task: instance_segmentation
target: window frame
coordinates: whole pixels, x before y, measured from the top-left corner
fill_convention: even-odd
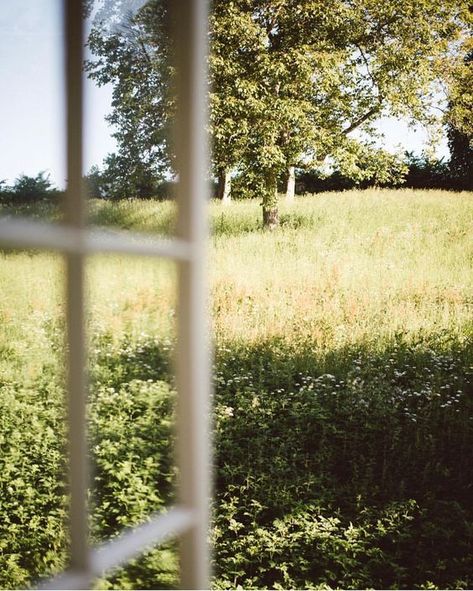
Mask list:
[[[177,191],[178,219],[177,237],[170,239],[150,239],[136,233],[92,231],[87,225],[86,198],[82,182],[83,164],[83,77],[84,39],[83,2],[79,0],[63,0],[65,65],[67,181],[64,221],[60,224],[39,222],[24,218],[0,218],[0,247],[23,249],[31,248],[56,251],[62,255],[66,264],[65,292],[69,463],[69,523],[71,558],[69,566],[65,572],[38,585],[44,589],[88,589],[96,578],[139,555],[149,547],[179,536],[181,587],[187,589],[208,589],[210,580],[209,513],[211,492],[209,416],[211,393],[211,362],[208,311],[208,292],[206,270],[208,184],[205,177],[208,166],[206,127],[207,117],[207,38],[208,16],[206,0],[173,0],[176,27],[174,33],[178,57],[177,78],[176,156],[179,179]],[[178,503],[163,513],[151,515],[145,524],[124,531],[117,537],[97,547],[89,546],[87,491],[89,487],[89,465],[87,445],[87,347],[86,336],[85,263],[89,255],[114,252],[129,255],[171,259],[178,265],[177,363],[177,409]]]

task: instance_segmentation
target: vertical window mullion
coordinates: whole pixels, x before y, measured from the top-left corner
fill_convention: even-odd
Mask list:
[[[182,536],[180,549],[181,561],[181,584],[184,589],[209,589],[209,555],[208,538],[210,493],[209,428],[210,370],[206,282],[206,251],[208,190],[206,178],[208,167],[206,132],[207,77],[206,72],[207,40],[207,0],[175,0],[175,36],[177,59],[177,82],[176,153],[179,178],[178,187],[178,236],[189,243],[193,255],[189,261],[181,261],[179,265],[177,378],[178,390],[178,432],[179,494],[181,504],[192,511],[195,517],[194,526]]]
[[[88,574],[90,570],[88,540],[87,492],[88,484],[88,460],[86,436],[86,347],[84,297],[84,256],[81,251],[79,240],[77,252],[70,252],[65,255],[66,269],[66,318],[67,350],[68,423],[69,433],[69,476],[70,510],[69,516],[71,548],[71,569],[84,575],[83,587],[88,588]],[[86,210],[82,192],[83,116],[83,95],[82,78],[83,56],[83,15],[82,2],[78,0],[64,0],[65,64],[66,101],[67,161],[67,185],[65,205],[65,223],[74,231],[79,233],[85,228]]]

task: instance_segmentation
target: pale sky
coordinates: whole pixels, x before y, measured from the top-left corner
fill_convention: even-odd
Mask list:
[[[62,16],[61,10],[62,0],[0,0],[0,180],[6,179],[9,184],[20,174],[35,175],[42,170],[49,172],[54,183],[62,188],[65,179],[64,142],[63,40],[61,32]],[[115,146],[108,124],[104,121],[104,117],[110,110],[111,88],[99,88],[86,79],[85,172],[94,164],[100,165],[103,159]],[[391,151],[399,147],[419,153],[427,139],[427,132],[421,128],[410,129],[405,122],[385,119],[378,124],[386,137],[384,146]],[[438,156],[447,156],[449,151],[444,140],[438,151]]]
[[[0,179],[7,179],[9,183],[20,174],[36,175],[40,170],[47,170],[56,184],[63,185],[65,177],[65,160],[63,155],[65,142],[64,109],[63,42],[61,31],[62,21],[61,0],[0,0]],[[104,117],[110,110],[111,88],[99,88],[85,78],[86,115],[85,120],[85,170],[88,171],[93,164],[100,164],[108,152],[113,151],[115,144]]]

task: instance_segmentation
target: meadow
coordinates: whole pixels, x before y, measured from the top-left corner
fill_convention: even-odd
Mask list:
[[[208,248],[214,347],[214,398],[215,492],[213,529],[214,588],[472,588],[473,559],[473,193],[372,189],[298,197],[293,205],[281,202],[281,228],[271,233],[261,228],[259,202],[210,203],[212,237]],[[167,505],[172,498],[176,470],[172,458],[174,381],[173,360],[176,277],[172,263],[113,256],[94,256],[88,263],[90,367],[89,439],[93,465],[91,535],[97,541],[146,519],[146,515]],[[61,258],[48,252],[0,252],[0,449],[0,588],[26,587],[38,578],[60,570],[67,558],[63,380],[63,270]],[[115,203],[90,200],[91,224],[168,235],[173,232],[173,202],[128,200]],[[97,583],[98,588],[171,588],[176,585],[176,558],[172,543],[145,556]],[[51,204],[35,204],[0,213],[56,218],[57,211]]]

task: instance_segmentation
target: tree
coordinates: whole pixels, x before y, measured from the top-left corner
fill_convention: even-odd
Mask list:
[[[425,151],[419,157],[410,152],[406,152],[408,171],[405,181],[405,186],[416,189],[445,189],[452,188],[452,181],[448,164],[443,159],[439,159]]]
[[[393,154],[381,148],[377,148],[371,144],[359,142],[353,140],[351,145],[346,145],[336,152],[336,163],[334,168],[341,176],[353,181],[354,185],[363,187],[374,186],[382,187],[386,186],[390,187],[397,186],[402,184],[408,172],[408,165],[404,154]]]
[[[16,179],[10,192],[12,199],[16,201],[27,202],[33,202],[57,195],[58,191],[53,185],[50,179],[50,175],[45,172],[47,171],[41,171],[34,177],[22,174]]]
[[[264,180],[263,215],[266,225],[277,226],[277,178],[287,169],[308,155],[320,160],[342,147],[346,150],[356,145],[348,136],[354,130],[368,124],[383,113],[426,120],[429,116],[429,107],[432,97],[432,83],[441,75],[452,49],[451,43],[462,33],[461,21],[467,16],[467,3],[430,1],[419,2],[411,0],[389,1],[360,0],[352,2],[329,2],[269,0],[250,2],[243,0],[238,3],[242,11],[251,11],[252,17],[261,29],[261,38],[258,77],[263,83],[259,85],[261,106],[251,126],[253,133],[247,150],[247,165],[259,171]]]
[[[473,55],[473,48],[465,56],[464,60],[460,63],[454,72],[449,91],[449,108],[447,112],[447,131],[449,146],[451,154],[450,169],[452,180],[458,188],[473,190],[473,184]]]
[[[451,157],[449,165],[449,169],[451,181],[454,185],[456,189],[473,190],[473,154],[472,137],[460,131],[452,125],[450,125],[447,132],[448,136],[448,141]]]
[[[98,59],[88,61],[85,66],[89,76],[99,85],[113,84],[112,111],[107,120],[114,128],[113,136],[118,143],[118,153],[109,155],[104,162],[104,174],[110,183],[110,197],[130,196],[149,197],[158,183],[163,180],[172,167],[173,155],[170,130],[174,111],[174,103],[172,93],[172,63],[168,28],[167,1],[155,0],[145,5],[135,14],[129,9],[126,0],[105,0],[94,17],[94,24],[88,39],[89,48]]]
[[[212,41],[212,50],[209,60],[210,88],[210,134],[212,141],[212,165],[213,171],[218,180],[217,195],[225,204],[230,200],[232,170],[241,163],[250,134],[248,111],[254,108],[254,103],[257,93],[257,84],[254,76],[249,76],[248,71],[257,56],[257,44],[258,31],[250,15],[237,10],[235,3],[224,0],[214,0],[210,17],[210,29]]]
[[[465,0],[239,0],[215,0],[211,10],[210,99],[210,130],[213,147],[212,167],[220,182],[222,197],[232,169],[252,179],[253,193],[262,197],[264,224],[269,227],[278,226],[277,183],[292,167],[318,162],[340,150],[358,149],[350,134],[357,129],[368,128],[375,119],[384,114],[427,120],[433,96],[433,84],[456,56],[454,42],[461,34],[469,11]],[[133,163],[143,162],[146,167],[172,167],[172,149],[168,140],[168,128],[173,115],[173,102],[169,90],[172,78],[165,0],[152,0],[135,15],[126,15],[121,1],[121,17],[98,19],[91,35],[90,46],[99,59],[89,65],[88,71],[99,83],[112,82],[114,86],[113,112],[110,119],[117,127],[116,137],[120,146],[118,155]]]

